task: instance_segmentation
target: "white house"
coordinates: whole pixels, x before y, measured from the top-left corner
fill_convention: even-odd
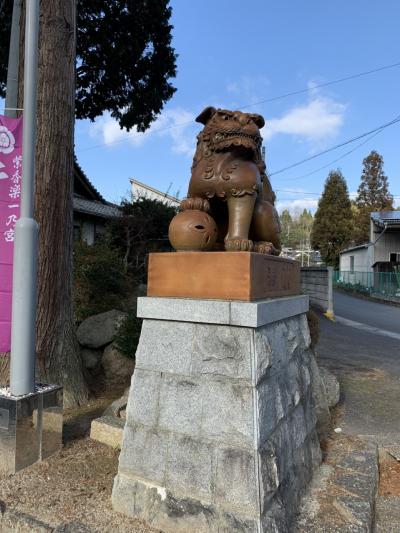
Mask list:
[[[132,195],[134,199],[142,198],[142,197],[146,198],[160,201],[169,205],[173,207],[179,207],[180,203],[179,199],[166,193],[164,193],[152,187],[134,179],[130,179]]]
[[[371,213],[370,226],[370,242],[349,248],[340,252],[340,272],[344,280],[352,284],[357,283],[366,286],[371,286],[374,282],[374,274],[393,272],[396,265],[400,266],[400,211],[383,211]]]

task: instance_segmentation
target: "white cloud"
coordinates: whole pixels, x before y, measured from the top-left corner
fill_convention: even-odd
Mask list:
[[[276,203],[276,208],[279,213],[286,209],[292,214],[297,214],[301,213],[305,209],[310,210],[313,212],[315,211],[318,205],[318,198],[299,198],[295,200],[278,200]]]
[[[262,131],[263,138],[268,140],[273,136],[279,134],[286,134],[305,139],[315,147],[336,136],[344,120],[345,105],[327,97],[323,97],[314,91],[312,91],[309,102],[305,104],[294,107],[288,111],[281,117],[268,120]]]
[[[106,113],[92,124],[90,126],[89,132],[92,137],[101,138],[105,145],[109,147],[117,146],[120,142],[126,142],[135,147],[141,146],[155,135],[167,137],[171,140],[171,149],[176,153],[182,154],[192,157],[195,149],[195,134],[193,130],[195,115],[189,111],[181,108],[172,108],[164,111],[150,127],[147,131],[143,133],[133,129],[129,132],[122,130],[119,126],[117,121],[111,117],[109,113]]]
[[[226,92],[235,100],[227,101],[224,105],[220,106],[224,108],[228,107],[232,108],[234,107],[239,109],[243,106],[253,106],[252,111],[258,112],[258,108],[257,103],[265,98],[265,94],[270,83],[269,79],[263,75],[252,77],[244,75],[234,81],[230,80],[226,86]],[[243,110],[247,110],[244,107]]]

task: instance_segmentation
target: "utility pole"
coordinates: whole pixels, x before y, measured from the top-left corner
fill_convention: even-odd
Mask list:
[[[19,71],[19,51],[20,27],[22,0],[14,0],[13,6],[11,32],[10,40],[9,55],[7,75],[6,95],[5,106],[5,115],[11,118],[17,118],[18,93],[18,85],[19,81],[18,77]]]
[[[20,396],[35,392],[35,351],[36,329],[37,281],[38,226],[33,218],[35,169],[37,86],[38,39],[39,29],[39,0],[26,0],[25,38],[24,85],[24,97],[22,169],[21,215],[15,227],[13,281],[12,313],[11,354],[10,385],[12,396]]]

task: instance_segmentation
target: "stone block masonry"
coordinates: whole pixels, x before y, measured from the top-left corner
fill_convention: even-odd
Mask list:
[[[294,514],[321,456],[317,435],[310,372],[311,357],[309,333],[305,314],[308,309],[308,296],[296,296],[252,303],[164,298],[141,298],[137,311],[144,319],[130,392],[118,473],[115,479],[112,498],[114,509],[128,515],[141,517],[153,526],[167,532],[255,532],[289,532]]]
[[[311,305],[320,309],[330,318],[334,317],[333,300],[333,289],[332,285],[333,267],[301,267],[301,287],[303,294],[309,295]]]

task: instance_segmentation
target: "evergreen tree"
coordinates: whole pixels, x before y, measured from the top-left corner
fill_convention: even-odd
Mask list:
[[[323,259],[327,265],[331,265],[337,268],[339,263],[339,252],[350,244],[352,236],[352,215],[350,199],[346,182],[340,170],[330,172],[326,181],[323,194],[318,203],[318,208],[315,215],[311,238],[312,247],[320,251]]]
[[[280,216],[281,232],[281,238],[282,246],[286,247],[290,247],[291,230],[292,230],[293,221],[289,210],[286,209],[282,211]]]
[[[77,29],[76,52],[76,95],[75,106],[76,118],[93,120],[105,111],[109,111],[122,128],[130,129],[135,126],[140,131],[145,131],[162,109],[165,102],[171,98],[175,91],[169,80],[176,75],[176,54],[171,46],[172,28],[169,22],[171,11],[168,0],[76,0],[77,7],[76,22]],[[4,97],[6,79],[13,0],[0,0],[0,96]]]
[[[393,198],[389,191],[388,180],[383,171],[383,157],[375,151],[372,151],[363,161],[364,166],[355,204],[358,210],[358,216],[354,236],[354,240],[358,243],[363,243],[369,241],[370,219],[370,213],[376,211],[393,210]]]
[[[296,213],[292,216],[288,210],[284,210],[280,215],[281,231],[281,241],[283,246],[295,249],[306,248],[310,245],[310,236],[313,223],[313,216],[310,211],[304,209],[302,213]]]

